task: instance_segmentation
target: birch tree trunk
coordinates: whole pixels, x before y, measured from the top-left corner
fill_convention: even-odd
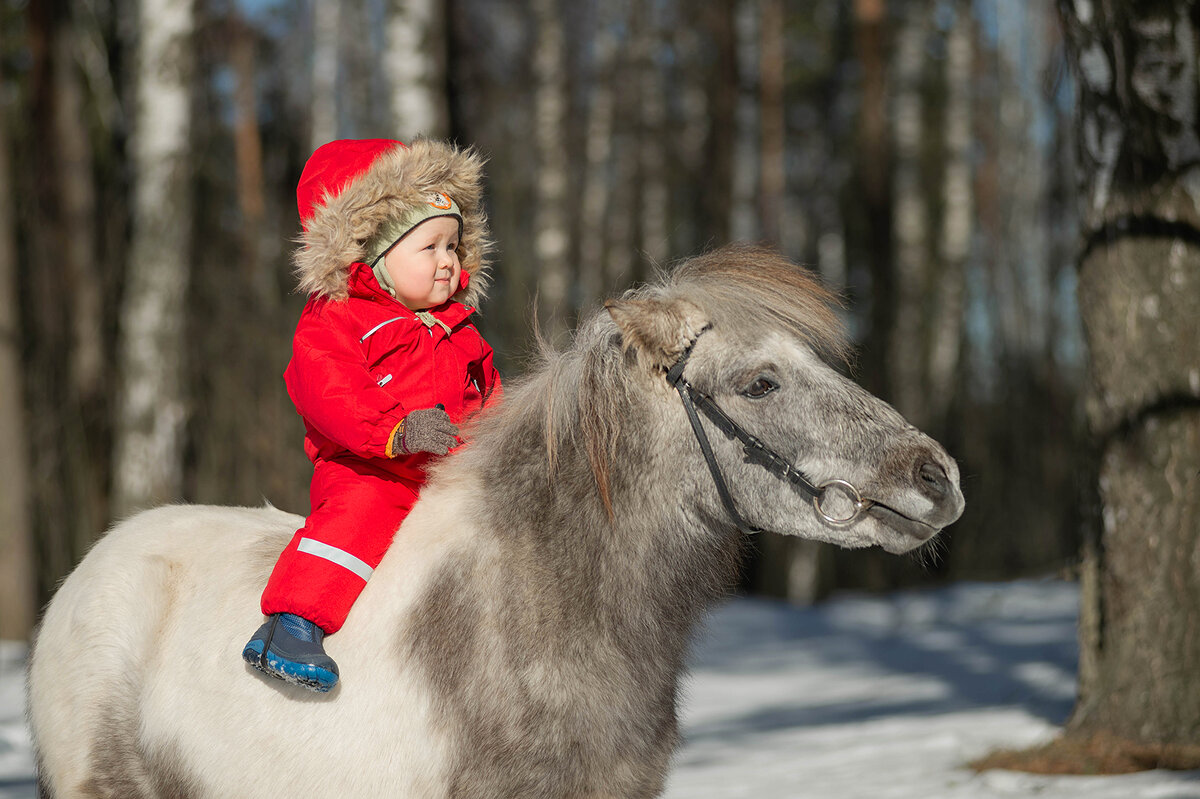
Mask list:
[[[341,26],[338,0],[313,0],[312,88],[311,95],[311,123],[309,153],[338,136],[337,80],[339,63],[338,56]]]
[[[573,320],[569,299],[571,273],[566,257],[568,249],[568,216],[566,212],[568,163],[566,139],[567,90],[566,85],[563,23],[556,0],[535,0],[532,4],[537,31],[533,64],[535,84],[534,142],[538,154],[535,184],[534,231],[534,258],[538,283],[541,331],[552,341],[565,334]]]
[[[965,299],[965,279],[973,226],[974,203],[971,152],[972,103],[971,90],[973,46],[973,20],[960,3],[954,24],[948,35],[945,67],[946,83],[946,111],[945,144],[947,156],[942,186],[944,208],[938,241],[939,259],[942,269],[935,286],[928,358],[928,390],[924,399],[930,419],[945,419],[951,402],[962,349]]]
[[[607,227],[604,223],[610,207],[611,183],[610,161],[612,157],[617,53],[618,42],[615,30],[620,18],[614,3],[601,6],[601,16],[593,43],[592,78],[585,128],[585,159],[580,231],[579,281],[584,305],[599,300],[611,287],[606,284],[604,262]]]
[[[1080,696],[1069,727],[1074,733],[1108,732],[1139,743],[1200,745],[1200,531],[1200,312],[1200,142],[1198,138],[1197,9],[1191,1],[1128,3],[1117,0],[1059,0],[1078,89],[1077,124],[1086,244],[1078,260],[1079,300],[1087,338],[1093,382],[1087,398],[1088,421],[1099,447],[1102,527],[1086,549],[1081,616]]]
[[[386,48],[384,52],[384,68],[390,96],[394,135],[406,142],[419,134],[440,139],[448,134],[449,120],[446,92],[446,0],[390,0],[386,25]]]
[[[31,632],[35,613],[35,587],[28,485],[29,481],[26,438],[17,289],[17,256],[15,238],[15,213],[7,122],[10,118],[4,96],[0,96],[0,107],[5,113],[0,116],[0,639],[26,640]]]
[[[924,375],[926,343],[925,316],[929,258],[928,213],[922,188],[920,155],[924,136],[921,74],[924,61],[925,19],[924,4],[909,4],[909,11],[898,32],[895,58],[894,115],[894,211],[895,261],[894,294],[879,300],[894,303],[894,327],[888,337],[888,363],[892,402],[899,411],[919,427],[926,426],[925,384]]]
[[[133,239],[121,311],[113,484],[113,515],[125,515],[137,508],[180,499],[182,488],[183,435],[186,412],[182,365],[191,214],[189,141],[194,20],[192,0],[142,0],[139,11],[132,163],[134,168]]]
[[[604,281],[609,288],[627,285],[633,278],[637,245],[636,232],[638,215],[642,208],[638,188],[637,137],[630,132],[635,128],[638,115],[638,92],[626,90],[618,93],[614,109],[616,120],[615,128],[621,131],[623,135],[618,135],[612,159],[612,194],[617,199],[610,203],[605,227],[607,232],[607,252],[604,262]],[[631,63],[628,59],[617,67],[617,82],[626,87],[636,84],[636,78],[632,74]]]
[[[664,44],[657,10],[653,4],[637,3],[635,7],[635,61],[638,65],[640,105],[640,123],[637,134],[639,169],[641,180],[641,251],[643,258],[653,264],[662,265],[669,256],[669,197],[666,172],[667,147],[671,140],[678,139],[675,125],[667,125],[663,68],[659,60],[659,50]]]

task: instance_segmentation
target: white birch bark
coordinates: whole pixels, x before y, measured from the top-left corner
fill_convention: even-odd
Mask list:
[[[338,136],[336,86],[338,71],[338,47],[341,26],[338,0],[313,0],[313,37],[310,152]]]
[[[389,0],[385,34],[387,45],[383,55],[385,75],[391,99],[392,134],[406,142],[419,134],[435,138],[444,138],[448,133],[449,114],[445,89],[446,81],[446,49],[445,0]]]
[[[986,275],[992,292],[994,323],[999,339],[1015,356],[1038,360],[1047,349],[1048,320],[1054,312],[1046,262],[1048,249],[1043,199],[1047,194],[1048,172],[1042,162],[1043,154],[1032,146],[1030,131],[1035,127],[1037,108],[1031,103],[1029,86],[1022,73],[1051,68],[1042,64],[1050,48],[1033,38],[1040,33],[1036,25],[1023,32],[1017,23],[1027,13],[1009,4],[999,3],[996,7],[999,27],[1010,39],[1005,49],[1022,52],[1029,65],[1007,69],[998,83],[998,123],[992,133],[996,148],[995,183],[1004,189],[999,195],[999,235],[1006,244],[995,253],[995,263]]]
[[[637,245],[635,239],[635,217],[641,205],[635,200],[638,175],[637,148],[630,143],[631,136],[625,136],[625,146],[618,145],[613,156],[613,192],[616,198],[610,205],[608,224],[608,251],[605,257],[605,280],[610,289],[623,285],[632,279]],[[636,93],[626,91],[619,94],[616,111],[619,120],[637,115],[628,111],[628,105],[635,105]]]
[[[582,202],[582,222],[580,229],[579,279],[584,305],[597,300],[612,287],[606,284],[604,267],[606,219],[610,204],[612,175],[610,170],[613,148],[615,63],[618,46],[611,19],[601,19],[593,43],[592,80],[586,124],[584,184]],[[614,6],[607,5],[603,7],[611,14]]]
[[[661,265],[668,257],[670,252],[668,228],[669,210],[669,195],[666,183],[665,167],[666,155],[665,148],[669,135],[666,125],[666,112],[664,98],[663,75],[658,62],[658,50],[663,44],[656,10],[651,3],[644,11],[643,24],[637,35],[636,60],[640,65],[640,124],[638,140],[638,156],[642,187],[641,239],[640,248],[644,257],[652,263]]]
[[[17,301],[17,255],[14,229],[15,212],[6,121],[10,118],[5,114],[0,120],[0,639],[23,640],[29,636],[34,620],[35,595],[31,519],[29,503],[28,443],[26,439]],[[0,96],[0,108],[6,111],[4,97]]]
[[[895,160],[893,197],[895,218],[894,231],[895,246],[896,296],[880,300],[895,302],[895,326],[890,337],[888,366],[894,405],[917,426],[924,411],[922,378],[924,362],[923,302],[927,280],[927,262],[929,257],[928,212],[920,186],[920,148],[924,134],[922,120],[923,104],[920,89],[921,68],[925,60],[923,44],[926,31],[920,14],[913,14],[901,24],[897,38],[894,74],[895,78],[894,121]]]
[[[188,276],[191,171],[189,143],[194,15],[192,0],[142,0],[139,11],[134,128],[131,146],[135,180],[133,203],[133,239],[121,312],[113,485],[113,513],[119,516],[145,506],[179,499],[182,489],[182,460],[185,407],[182,367],[185,299]]]
[[[1200,426],[1200,185],[1197,175],[1200,79],[1194,2],[1153,3],[1079,0],[1059,5],[1077,88],[1076,128],[1083,210],[1078,292],[1080,313],[1087,334],[1090,372],[1085,407],[1099,457],[1099,525],[1089,534],[1082,571],[1080,682],[1077,707],[1067,725],[1068,735],[1101,735],[1108,746],[1123,739],[1145,745],[1140,751],[1170,751],[1159,746],[1196,747],[1200,702],[1196,681],[1200,659]]]
[[[945,71],[947,82],[945,143],[947,159],[943,181],[944,210],[938,244],[943,268],[935,289],[935,300],[932,317],[927,400],[931,403],[934,418],[941,418],[947,410],[961,353],[964,317],[965,276],[970,251],[974,212],[973,176],[970,160],[972,118],[971,101],[971,65],[973,56],[972,19],[961,12],[948,35]]]
[[[534,55],[535,102],[534,137],[538,165],[535,183],[534,234],[534,258],[537,270],[540,313],[542,329],[552,341],[566,331],[571,321],[571,310],[569,306],[570,274],[566,260],[568,241],[566,202],[567,191],[566,110],[566,89],[563,27],[556,0],[535,0],[532,4],[537,34]]]

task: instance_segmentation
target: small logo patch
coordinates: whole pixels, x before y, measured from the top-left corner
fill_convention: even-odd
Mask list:
[[[434,208],[440,210],[449,210],[452,206],[452,201],[449,196],[440,192],[432,194],[429,204]]]

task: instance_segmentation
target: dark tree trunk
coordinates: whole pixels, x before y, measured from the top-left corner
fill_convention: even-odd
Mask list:
[[[1079,260],[1079,301],[1088,340],[1092,380],[1087,402],[1088,419],[1098,447],[1102,522],[1086,550],[1081,632],[1080,698],[1069,727],[1076,733],[1106,732],[1147,744],[1200,744],[1200,534],[1200,221],[1194,191],[1200,144],[1198,138],[1197,5],[1184,0],[1133,3],[1105,0],[1085,4],[1059,1],[1079,90],[1078,123],[1085,245]]]
[[[22,390],[20,321],[18,315],[17,251],[15,237],[15,215],[9,139],[7,126],[9,105],[0,101],[0,158],[0,474],[3,478],[0,482],[0,639],[25,639],[32,629],[35,613],[35,588],[28,493],[29,473],[27,455],[26,422]]]
[[[707,101],[710,112],[710,125],[705,150],[707,167],[703,176],[702,203],[703,227],[713,245],[722,245],[730,240],[730,201],[733,178],[733,141],[737,96],[737,41],[735,31],[737,0],[713,0],[702,5],[701,20],[711,38],[715,67],[709,72]]]
[[[861,68],[861,107],[859,119],[857,172],[854,190],[860,199],[862,222],[861,236],[868,244],[865,250],[870,287],[869,323],[861,353],[861,371],[865,388],[887,399],[891,399],[886,377],[888,342],[895,320],[894,306],[890,298],[894,297],[891,162],[887,118],[887,83],[886,0],[854,0],[854,33],[855,49]]]

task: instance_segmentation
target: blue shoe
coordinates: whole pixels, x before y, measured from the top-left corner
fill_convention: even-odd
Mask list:
[[[324,651],[322,643],[324,631],[312,622],[293,613],[272,614],[245,646],[242,655],[246,662],[263,673],[318,692],[328,692],[339,681],[338,665]]]

